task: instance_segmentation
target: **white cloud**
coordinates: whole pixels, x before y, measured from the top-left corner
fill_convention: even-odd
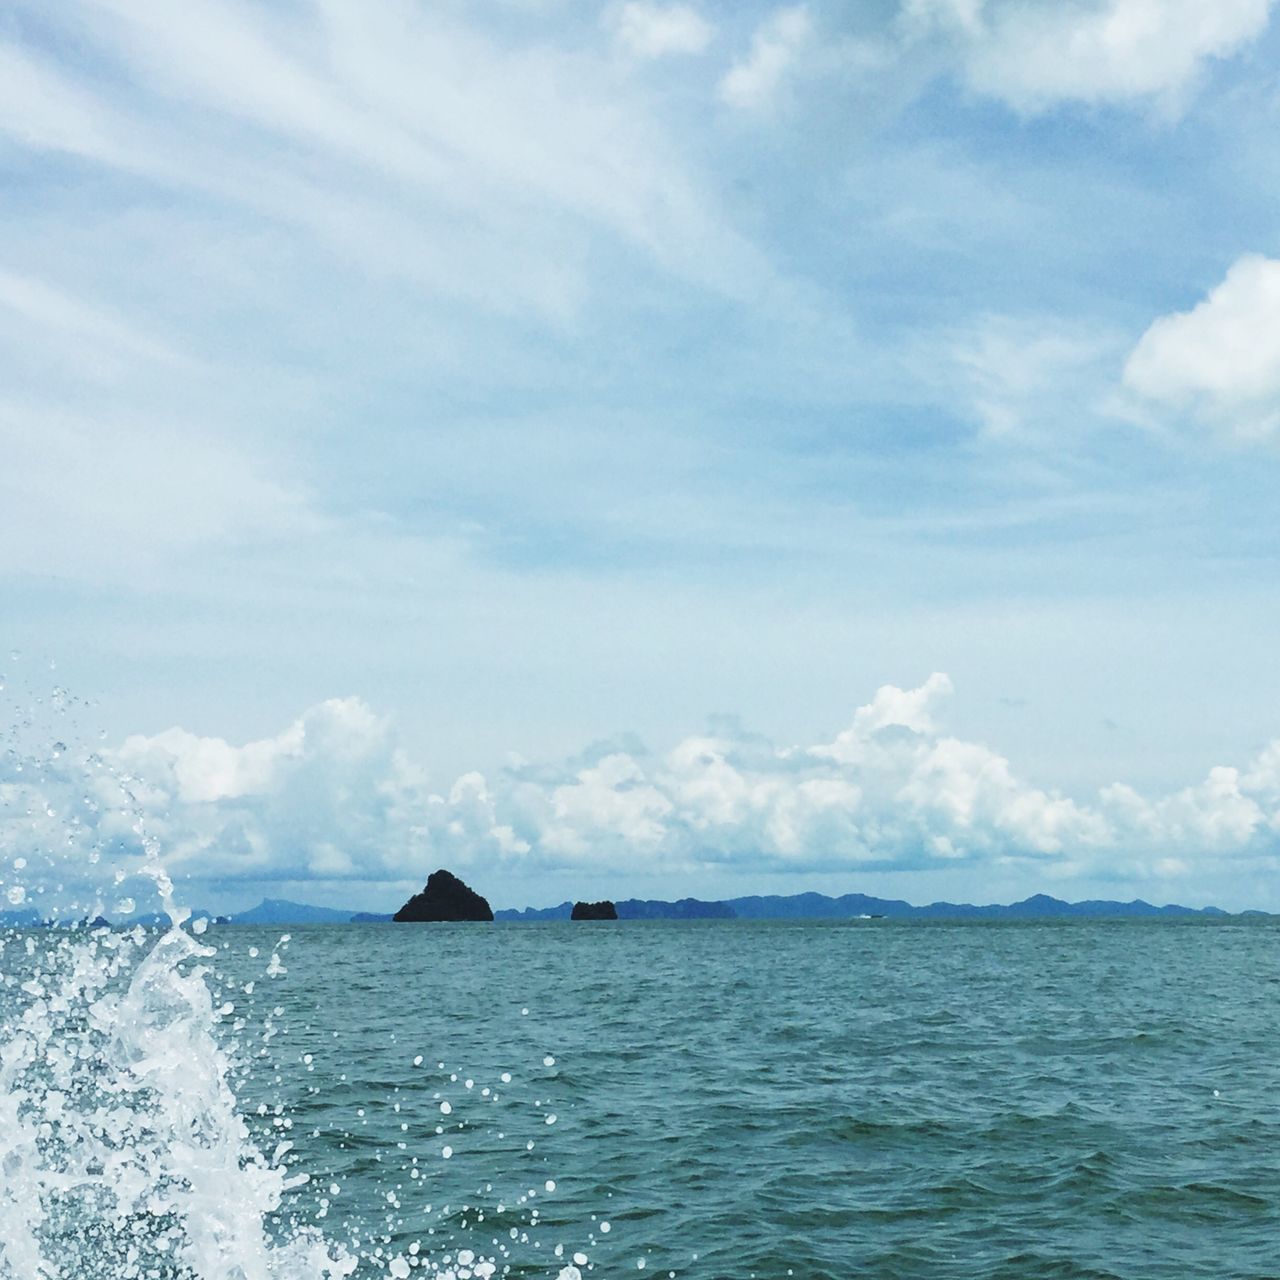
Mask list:
[[[1124,371],[1125,387],[1152,403],[1186,413],[1207,426],[1249,441],[1273,437],[1280,424],[1280,260],[1247,254],[1233,265],[1224,280],[1191,310],[1160,317],[1148,329],[1130,355]]]
[[[421,773],[396,745],[389,724],[355,697],[320,703],[275,737],[237,746],[174,728],[152,737],[132,736],[110,755],[113,771],[142,781],[133,787],[142,804],[148,827],[161,839],[170,873],[207,880],[351,879],[397,880],[417,877],[438,849],[446,849],[462,864],[486,853],[501,854],[507,836],[496,821],[484,780],[473,774],[459,778],[445,798],[430,792]]]
[[[906,729],[916,734],[932,734],[935,730],[933,710],[937,703],[953,691],[952,683],[946,673],[933,673],[923,686],[906,692],[894,686],[884,686],[878,690],[871,703],[858,709],[852,726],[839,734],[832,744],[810,748],[811,754],[831,759],[843,764],[857,764],[864,759],[867,745],[878,730],[894,727]]]
[[[674,55],[694,55],[704,52],[714,37],[715,29],[696,9],[684,4],[655,4],[632,0],[622,6],[615,19],[615,33],[619,43],[632,53],[642,58],[658,58]]]
[[[33,330],[40,331],[40,346],[47,352],[52,344],[74,352],[77,371],[87,376],[106,379],[129,372],[140,363],[153,363],[187,371],[193,369],[193,362],[171,349],[167,343],[142,331],[110,309],[69,294],[32,275],[12,272],[0,265],[0,347],[30,342]]]
[[[1280,852],[1280,740],[1244,769],[1215,766],[1201,783],[1164,796],[1146,797],[1122,783],[1106,787],[1091,804],[1031,785],[996,750],[945,733],[938,716],[951,682],[938,673],[917,689],[881,688],[832,742],[778,750],[751,736],[716,734],[686,738],[661,757],[620,749],[572,766],[518,766],[491,779],[473,772],[438,791],[397,745],[389,724],[353,697],[322,702],[274,737],[238,746],[178,729],[129,739],[111,753],[93,788],[103,807],[82,834],[132,839],[113,789],[123,777],[173,872],[204,883],[248,886],[282,881],[411,883],[442,863],[496,878],[573,869],[625,874],[779,870],[908,870],[1023,865],[1043,879],[1094,873],[1169,876],[1211,862],[1273,860]],[[83,786],[66,769],[37,796],[30,780],[12,771],[0,778],[0,806],[13,816],[0,844],[32,843],[30,809],[74,811]]]
[[[728,105],[745,110],[763,109],[772,104],[784,80],[793,70],[811,34],[812,24],[807,7],[802,5],[779,9],[757,29],[749,53],[730,68],[720,82],[720,96]]]
[[[1175,107],[1209,59],[1228,57],[1261,34],[1269,20],[1272,0],[1050,0],[1032,3],[998,0],[905,0],[902,13],[907,30],[915,34],[938,27],[950,38],[961,38],[967,79],[974,88],[1025,110],[1041,109],[1060,102],[1108,103],[1147,99]]]
[[[947,358],[934,373],[958,374],[970,396],[972,413],[988,439],[1050,437],[1060,441],[1065,433],[1097,417],[1095,400],[1114,377],[1115,337],[1094,327],[1065,323],[1055,317],[988,316],[949,339]],[[952,393],[952,382],[948,379],[944,391]]]
[[[982,14],[986,0],[903,0],[901,14],[904,26],[911,32],[926,31],[934,27],[957,28],[970,34],[980,30]]]
[[[194,0],[181,13],[132,0],[72,4],[60,14],[110,74],[90,80],[15,42],[0,44],[0,133],[33,150],[69,153],[192,199],[238,209],[309,235],[340,261],[488,311],[538,315],[561,324],[575,314],[588,292],[584,237],[599,235],[642,250],[665,271],[729,293],[765,271],[757,253],[728,228],[638,87],[621,85],[606,58],[587,58],[544,42],[513,47],[430,6],[368,6],[325,0],[282,14],[242,5]],[[695,25],[676,10],[658,40],[691,43]]]
[[[159,566],[181,561],[185,553],[215,545],[231,550],[247,543],[318,533],[326,527],[303,492],[277,479],[252,451],[166,417],[105,405],[95,413],[63,410],[23,399],[0,398],[0,447],[6,462],[0,470],[0,496],[4,533],[0,548],[0,572],[85,578],[98,583],[126,581],[140,587]]]

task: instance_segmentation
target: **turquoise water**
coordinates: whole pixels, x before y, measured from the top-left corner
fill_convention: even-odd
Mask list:
[[[246,1070],[236,1088],[265,1148],[287,1133],[311,1182],[286,1199],[287,1217],[311,1218],[363,1260],[357,1275],[378,1274],[390,1258],[454,1257],[466,1248],[517,1275],[554,1276],[580,1252],[584,1274],[708,1277],[1259,1277],[1280,1275],[1280,930],[1263,923],[771,924],[733,921],[688,924],[311,927],[290,930],[274,977],[265,972],[280,930],[227,927],[209,932],[234,1013],[219,1024]]]

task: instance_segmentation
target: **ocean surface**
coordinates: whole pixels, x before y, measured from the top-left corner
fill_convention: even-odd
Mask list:
[[[65,944],[50,931],[10,935],[0,957],[8,1057],[19,1015],[44,1004],[40,1052],[72,1060],[58,1088],[0,1102],[0,1226],[24,1223],[49,1275],[233,1280],[330,1274],[316,1259],[341,1256],[353,1276],[466,1276],[897,1277],[1272,1277],[1280,1275],[1280,927],[1257,922],[961,923],[716,922],[470,926],[218,927],[168,946],[212,952],[173,955],[140,979],[157,934]],[[113,1138],[76,1081],[94,1076],[96,1054],[116,1055],[103,1094],[118,1112],[120,1061],[133,1078],[169,1061],[134,1101],[144,1156],[121,1158],[156,1183],[131,1214],[38,1175],[97,1142],[93,1176],[137,1139],[119,1120]],[[49,974],[73,969],[76,946],[82,975],[119,960],[83,1017],[74,998],[61,1031]],[[198,1214],[217,1213],[221,1196],[245,1221],[195,1251],[186,1242]],[[73,1261],[83,1240],[119,1241],[122,1230],[144,1243],[133,1252],[99,1243],[92,1267]],[[279,1185],[244,1195],[235,1181],[262,1164],[278,1171]],[[53,1129],[21,1157],[19,1123]],[[31,1278],[11,1245],[0,1275]],[[122,1051],[119,1028],[150,1027]],[[212,1103],[221,1071],[229,1113]],[[99,1007],[114,989],[135,1005]]]

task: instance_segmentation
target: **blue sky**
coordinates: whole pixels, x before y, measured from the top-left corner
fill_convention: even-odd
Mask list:
[[[376,4],[16,0],[0,22],[0,567],[11,680],[56,656],[62,681],[89,698],[115,752],[152,774],[176,864],[202,902],[239,906],[268,893],[377,907],[447,860],[514,905],[582,894],[828,889],[994,898],[1041,889],[1273,906],[1280,786],[1268,747],[1280,732],[1275,484],[1280,418],[1280,37],[1267,0],[925,0],[787,5],[507,1]],[[863,716],[866,751],[829,752],[885,688],[928,690],[929,712]]]

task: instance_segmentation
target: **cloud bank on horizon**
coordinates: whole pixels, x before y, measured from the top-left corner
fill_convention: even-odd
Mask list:
[[[1146,796],[1120,782],[1083,801],[1028,784],[997,750],[947,733],[941,714],[952,681],[937,672],[917,689],[883,686],[830,741],[780,748],[735,726],[685,738],[658,755],[633,742],[598,744],[571,760],[553,763],[514,762],[494,777],[470,771],[439,790],[397,742],[390,723],[357,698],[332,699],[313,707],[278,735],[238,746],[175,728],[154,736],[134,736],[102,754],[105,767],[91,785],[95,805],[55,769],[33,783],[10,771],[1,784],[7,853],[29,850],[30,834],[17,813],[74,814],[84,840],[134,842],[136,820],[157,840],[170,874],[203,890],[251,897],[264,886],[305,885],[330,900],[347,901],[342,885],[360,884],[362,905],[380,906],[439,864],[474,873],[492,884],[570,883],[574,875],[639,877],[678,887],[691,875],[715,876],[729,897],[739,876],[763,873],[924,873],[947,869],[991,870],[1033,886],[1150,882],[1201,889],[1207,864],[1219,876],[1234,869],[1273,871],[1280,862],[1280,738],[1243,767],[1215,766],[1202,781],[1163,796]],[[132,817],[118,809],[121,778],[138,810]]]

